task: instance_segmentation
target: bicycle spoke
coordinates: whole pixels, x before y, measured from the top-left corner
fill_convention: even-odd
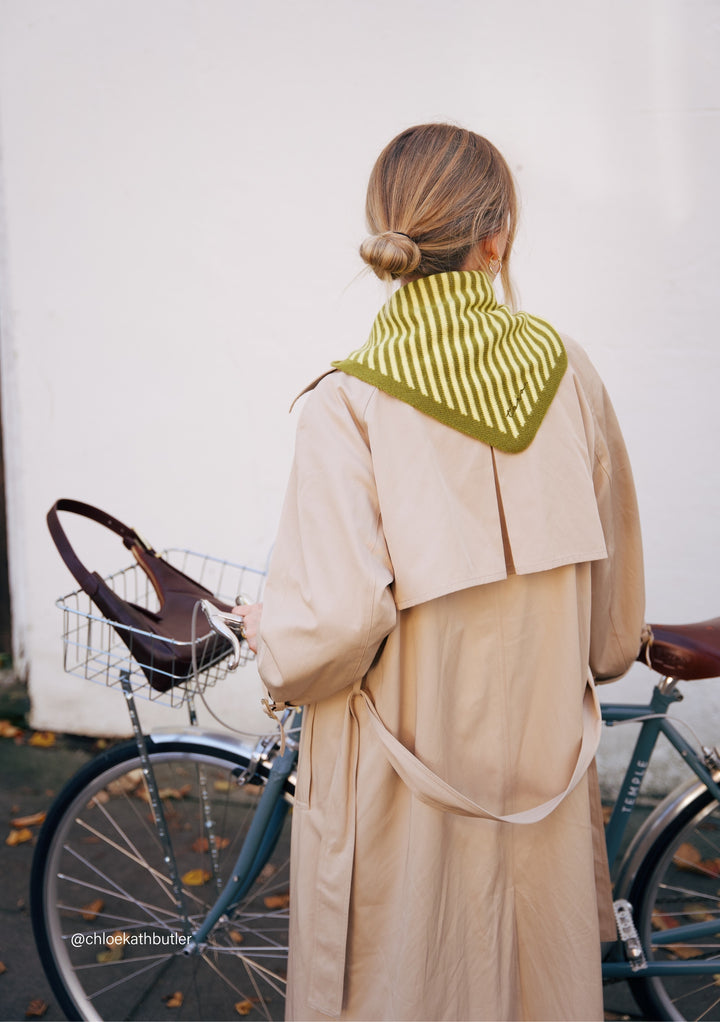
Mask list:
[[[264,968],[255,960],[249,960],[244,954],[238,957],[243,963],[248,980],[250,981],[263,1008],[266,1018],[270,1020],[270,1015],[262,997],[255,978],[252,974],[253,971],[262,975],[264,979],[272,981],[270,985],[278,993],[284,996],[284,987],[281,977],[269,970]],[[239,996],[245,1000],[252,1001],[252,998],[248,998],[246,993],[229,980],[227,976],[221,972],[205,953],[202,957],[206,963],[218,976],[228,986]]]
[[[105,889],[95,884],[62,874],[59,879],[66,880],[86,889],[94,892],[100,894],[126,902],[148,910],[148,915],[153,910],[158,913],[165,913],[168,918],[177,918],[177,912],[173,913],[170,910],[144,902],[129,895],[122,895],[115,890],[111,889]],[[87,906],[70,910],[81,914],[88,911]],[[157,923],[160,926],[164,926],[163,920],[158,918]],[[147,919],[142,922],[148,923]]]
[[[133,854],[90,825],[82,819],[78,819],[78,825],[82,827],[109,847],[112,848],[120,854],[125,856],[147,871],[156,880],[163,891],[166,894],[172,899],[172,893],[168,888],[168,878],[162,874],[159,870],[151,866],[146,858],[137,853]]]
[[[673,1003],[678,1004],[685,999],[703,992],[713,990],[713,989],[717,990],[717,985],[714,981],[696,987],[692,989],[684,991],[675,997],[673,999]],[[719,999],[714,1002],[707,1010],[712,1010],[712,1008],[720,1002],[720,995],[718,995]]]
[[[165,952],[152,955],[145,955],[106,961],[97,961],[79,964],[76,971],[82,972],[95,971],[107,969],[114,971],[124,966],[134,966],[141,962],[149,962],[154,965],[158,963],[167,961],[168,956]]]
[[[152,868],[147,860],[139,851],[125,829],[121,827],[118,821],[110,814],[102,803],[95,799],[94,805],[104,817],[106,821],[126,844],[131,853],[148,868]],[[152,841],[157,849],[162,850],[157,834],[131,801],[127,795],[122,795],[124,802],[131,810],[135,817],[142,825],[146,834]],[[88,830],[95,836],[106,842],[125,854],[129,853],[112,842],[110,838],[94,828],[84,818],[78,817],[77,823]],[[159,871],[155,871],[161,879],[165,879]]]
[[[102,888],[89,882],[63,874],[59,874],[58,879],[70,882],[104,895],[134,904],[146,910],[148,914],[158,925],[162,925],[162,920],[155,915],[161,913],[172,914],[167,909],[144,902],[133,896],[128,892],[123,890],[109,878],[104,876],[102,872],[92,867],[89,863],[85,863],[91,871],[110,884],[111,888]]]
[[[667,974],[633,979],[631,986],[648,1018],[673,1018],[679,1014],[688,1019],[718,1019],[720,961],[720,861],[715,862],[720,809],[705,791],[684,805],[681,814],[657,834],[654,844],[648,849],[629,899],[637,908],[636,921],[649,961],[676,963],[677,971]],[[692,973],[699,966],[707,967],[707,974]],[[681,971],[686,960],[688,973]]]
[[[708,1014],[720,1003],[720,997],[714,1000],[708,1007],[698,1018],[698,1022],[703,1019],[707,1018]]]
[[[156,960],[151,961],[150,964],[141,969],[136,970],[134,973],[120,978],[114,982],[96,991],[90,995],[90,1001],[96,1000],[111,990],[115,989],[124,984],[135,980],[142,975],[166,961],[166,956],[158,956]],[[110,963],[113,964],[121,964],[119,963]]]
[[[682,887],[665,882],[658,885],[658,889],[671,894],[676,894],[685,897],[698,899],[716,903],[720,906],[720,896],[711,894],[711,893],[695,889]]]
[[[270,939],[269,935],[272,931],[263,929],[263,936],[268,936],[268,943],[273,950],[278,951],[283,951],[287,954],[287,947],[286,945]],[[242,933],[252,933],[255,932],[251,930],[246,926],[239,931]],[[286,936],[287,934],[287,930],[284,926],[279,932]]]
[[[112,920],[117,924],[123,924],[123,929],[138,929],[148,924],[146,919],[140,920],[111,913],[101,910],[94,913],[94,919]],[[57,906],[59,910],[69,912],[80,915],[87,911],[87,907],[78,906],[74,906],[59,902]],[[163,929],[173,933],[173,927],[168,924],[172,922],[172,918],[168,918],[163,925]],[[176,913],[175,921],[180,923]]]
[[[92,828],[86,825],[82,819],[77,819],[78,825],[84,826],[102,841],[140,866],[145,872],[158,880],[160,888],[175,906],[175,900],[172,893],[170,879],[154,867],[150,865],[145,857],[140,855],[134,856],[100,833],[95,832]],[[185,899],[194,902],[200,911],[209,909],[209,903],[196,895],[184,885],[181,889]],[[86,865],[89,869],[94,870],[93,866],[72,849],[67,850]]]
[[[243,958],[243,962],[248,969],[251,969],[258,973],[262,974],[265,979],[269,981],[274,990],[284,996],[285,990],[285,978],[277,973],[262,966],[256,959],[251,959]]]
[[[64,815],[51,823],[43,899],[50,941],[45,955],[53,958],[68,1010],[83,1016],[157,1018],[173,991],[182,994],[182,1018],[238,1018],[233,1004],[248,1001],[249,1018],[270,1020],[283,1018],[288,918],[287,908],[267,909],[263,899],[288,893],[288,820],[280,846],[238,903],[232,905],[209,933],[200,952],[182,955],[168,936],[200,927],[216,894],[216,880],[227,886],[263,789],[259,783],[251,791],[238,785],[235,776],[247,762],[177,741],[174,752],[149,752],[159,791],[182,791],[182,795],[163,796],[169,835],[188,912],[186,921],[179,918],[162,849],[144,803],[131,792],[139,762],[136,749],[118,751],[115,765],[99,771],[93,788],[79,786]],[[139,935],[153,931],[169,938],[163,947],[149,946]],[[109,954],[121,933],[138,936],[124,945],[122,958]],[[210,820],[218,841],[213,872],[206,824]],[[205,808],[200,804],[200,766],[205,776]],[[78,932],[86,938],[77,945],[73,939]],[[221,991],[233,994],[230,1003]],[[96,941],[100,959],[92,952]],[[111,797],[95,797],[105,790]]]

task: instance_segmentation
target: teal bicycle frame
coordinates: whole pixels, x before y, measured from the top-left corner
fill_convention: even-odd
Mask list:
[[[242,899],[252,885],[270,856],[280,835],[290,804],[286,796],[286,785],[297,764],[298,742],[286,739],[284,751],[273,759],[269,775],[232,873],[231,881],[225,887],[198,929],[193,934],[183,951],[189,955],[201,950],[208,935],[220,918]],[[295,714],[292,730],[299,733],[302,711],[298,710]]]
[[[647,768],[660,735],[664,735],[681,757],[716,800],[720,803],[720,787],[717,782],[717,767],[711,759],[712,751],[703,749],[705,759],[686,741],[668,717],[667,712],[672,703],[682,699],[673,679],[667,678],[655,686],[650,703],[646,705],[628,704],[603,704],[602,717],[607,726],[637,721],[641,726],[628,767],[618,793],[606,831],[606,843],[611,873],[616,865],[621,845],[634,809]],[[648,961],[639,969],[634,969],[630,961],[603,961],[603,977],[609,979],[627,979],[676,974],[717,974],[718,960]],[[718,932],[718,921],[712,920],[653,934],[653,945],[670,944]],[[616,873],[622,876],[623,868],[633,859],[633,850],[641,846],[649,821],[636,835]],[[666,801],[674,800],[672,794]]]
[[[666,714],[672,703],[682,698],[670,678],[655,687],[650,704],[606,704],[602,706],[602,717],[607,726],[631,721],[641,723],[640,731],[606,830],[607,851],[611,870],[617,864],[620,848],[635,807],[642,783],[659,736],[663,734],[719,803],[720,787],[708,766],[697,752],[682,736]],[[283,753],[273,759],[269,776],[247,837],[234,868],[231,879],[184,950],[188,955],[201,950],[208,935],[224,913],[228,912],[252,884],[272,851],[290,806],[286,793],[287,781],[296,769],[298,749],[297,742],[289,741]],[[628,960],[611,958],[602,964],[603,978],[616,980],[633,979],[660,975],[718,973],[718,961],[647,961],[640,969]],[[712,921],[685,926],[654,935],[654,944],[659,945],[717,932],[718,922]],[[623,865],[631,856],[632,850],[641,842],[644,828],[640,829],[624,858]],[[292,728],[297,731],[302,713],[298,711]]]

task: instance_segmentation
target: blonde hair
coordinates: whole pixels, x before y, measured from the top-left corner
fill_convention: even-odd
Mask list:
[[[366,218],[371,235],[360,245],[360,255],[381,280],[412,279],[460,269],[466,257],[478,242],[507,230],[508,236],[500,274],[505,298],[512,304],[514,296],[509,271],[509,259],[517,223],[517,199],[512,175],[504,158],[488,140],[468,130],[448,124],[426,124],[409,128],[392,140],[381,153],[371,173],[366,200]]]

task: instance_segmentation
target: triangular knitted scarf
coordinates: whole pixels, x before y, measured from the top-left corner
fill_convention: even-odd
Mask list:
[[[376,318],[367,344],[332,366],[361,379],[459,431],[506,452],[520,452],[530,444],[556,392],[567,365],[567,356],[560,337],[547,322],[523,312],[513,314],[507,306],[498,304],[490,280],[480,271],[458,271],[425,277],[404,285],[394,293]]]

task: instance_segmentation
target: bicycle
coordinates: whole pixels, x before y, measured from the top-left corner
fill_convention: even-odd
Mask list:
[[[50,809],[36,848],[31,879],[31,906],[35,939],[49,981],[66,1016],[89,1019],[170,1017],[279,1019],[283,1017],[289,898],[289,836],[301,711],[285,713],[279,733],[266,734],[253,745],[198,727],[194,699],[249,654],[235,619],[208,604],[203,607],[211,624],[233,646],[231,655],[165,693],[171,705],[188,708],[189,726],[143,734],[134,697],[157,697],[111,622],[96,613],[81,590],[59,600],[64,616],[65,670],[122,689],[135,737],[99,755],[70,780]],[[627,980],[647,1018],[720,1018],[720,751],[692,748],[669,719],[668,708],[679,699],[678,681],[720,675],[720,618],[696,626],[654,626],[643,639],[642,658],[663,676],[645,705],[605,704],[602,712],[607,725],[638,721],[641,729],[606,830],[610,863],[614,870],[618,941],[605,950],[604,981]],[[699,779],[669,794],[644,823],[620,859],[619,851],[659,734],[663,734]],[[251,578],[258,598],[263,573],[185,551],[166,551],[164,555],[206,582],[211,575],[218,595],[230,575],[236,592]],[[105,580],[123,594],[140,585],[135,601],[153,599],[135,564]]]

